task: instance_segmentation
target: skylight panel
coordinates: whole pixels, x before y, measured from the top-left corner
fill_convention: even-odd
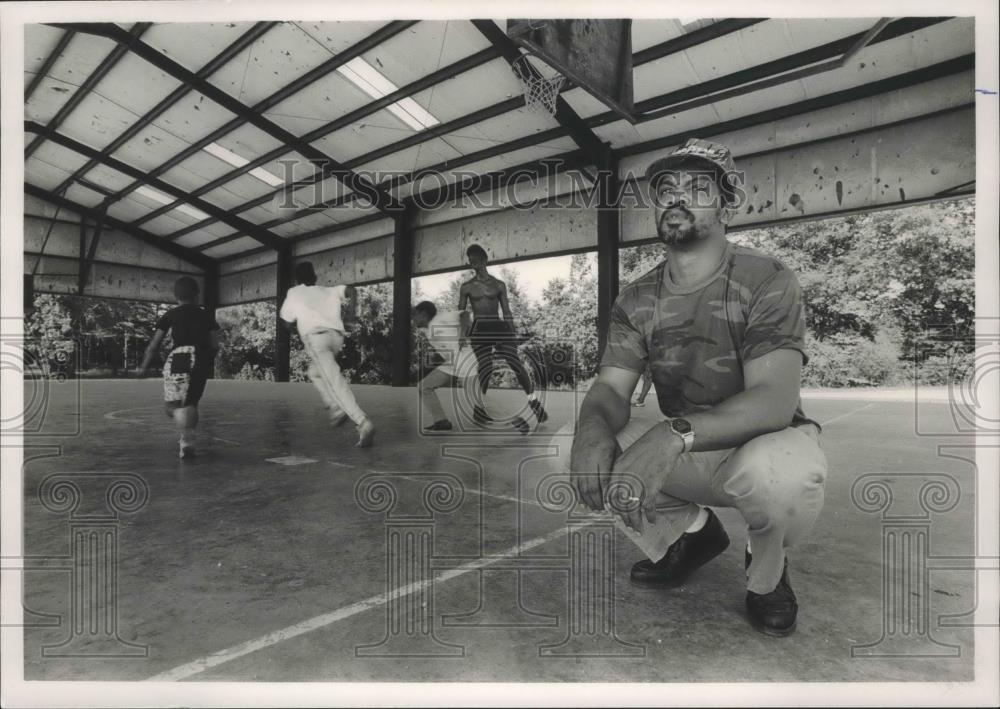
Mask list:
[[[204,151],[234,167],[238,168],[245,167],[250,161],[216,143],[210,143],[203,148]],[[258,167],[252,169],[247,173],[273,187],[277,187],[285,183],[283,180],[262,168]]]
[[[339,67],[337,71],[372,98],[378,99],[400,90],[397,86],[362,58],[358,57]],[[436,125],[441,122],[411,98],[405,98],[386,107],[388,110],[407,125],[417,131]]]
[[[138,187],[135,191],[140,194],[148,198],[161,204],[168,205],[173,203],[177,200],[169,196],[147,186],[143,185]],[[183,213],[200,220],[208,219],[209,215],[187,204],[181,204],[174,208]]]

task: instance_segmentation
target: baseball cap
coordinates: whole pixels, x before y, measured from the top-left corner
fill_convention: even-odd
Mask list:
[[[659,179],[675,165],[683,160],[694,158],[710,164],[720,171],[725,184],[719,184],[725,193],[732,195],[732,187],[735,174],[735,166],[730,148],[722,144],[696,138],[692,138],[669,154],[656,160],[648,166],[645,174],[648,181],[650,190],[654,189]]]

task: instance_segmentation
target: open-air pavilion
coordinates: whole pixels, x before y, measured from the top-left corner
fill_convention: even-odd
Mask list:
[[[806,395],[805,405],[823,425],[831,472],[825,511],[809,542],[795,552],[795,583],[803,605],[797,635],[781,641],[751,634],[742,616],[742,531],[733,509],[719,512],[735,541],[722,558],[672,595],[632,588],[625,578],[637,552],[606,523],[575,519],[551,490],[546,460],[579,401],[574,392],[549,395],[550,422],[527,436],[461,429],[448,436],[418,435],[416,391],[408,385],[412,278],[463,269],[467,245],[482,244],[496,264],[595,251],[598,265],[598,333],[604,333],[619,284],[618,250],[656,240],[651,209],[632,198],[650,161],[693,136],[730,145],[749,197],[731,227],[742,230],[974,195],[976,188],[975,19],[961,17],[635,20],[630,27],[636,122],[627,120],[571,81],[550,113],[526,109],[522,86],[510,68],[522,51],[495,20],[38,23],[24,32],[24,274],[29,291],[168,303],[179,274],[197,278],[209,309],[285,297],[297,261],[312,261],[323,284],[393,284],[393,386],[357,387],[359,401],[379,417],[378,445],[362,451],[329,433],[310,385],[289,382],[289,332],[275,323],[278,383],[210,381],[202,412],[209,449],[192,464],[172,454],[157,381],[73,382],[48,390],[45,426],[24,443],[25,675],[27,679],[591,681],[965,681],[973,679],[975,572],[960,560],[974,542],[976,499],[972,444],[946,400],[922,401],[915,428],[913,393]],[[54,479],[69,473],[135,479],[143,504],[115,512],[117,593],[112,628],[96,636],[50,620],[71,612],[66,580],[82,572],[50,560],[67,555],[67,529],[82,522],[44,502]],[[908,487],[913,472],[940,477],[953,506],[929,527],[892,529],[872,485],[890,486],[928,516],[945,508]],[[913,542],[920,573],[893,586],[885,572],[889,533]],[[387,560],[393,538],[427,550],[418,563],[397,567]],[[616,580],[596,591],[585,584],[598,565]],[[566,603],[583,593],[589,605],[573,616]],[[514,406],[514,392],[492,392],[498,404]],[[404,605],[417,624],[393,624]]]

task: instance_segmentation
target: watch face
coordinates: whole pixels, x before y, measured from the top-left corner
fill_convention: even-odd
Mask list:
[[[672,430],[680,434],[686,434],[692,431],[692,428],[689,422],[684,419],[672,419],[671,426]]]

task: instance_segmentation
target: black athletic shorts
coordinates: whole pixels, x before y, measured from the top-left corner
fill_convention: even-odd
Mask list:
[[[498,318],[478,318],[473,321],[469,335],[470,342],[474,347],[478,345],[484,346],[489,345],[495,346],[501,344],[505,345],[516,344],[516,335],[508,322]]]

